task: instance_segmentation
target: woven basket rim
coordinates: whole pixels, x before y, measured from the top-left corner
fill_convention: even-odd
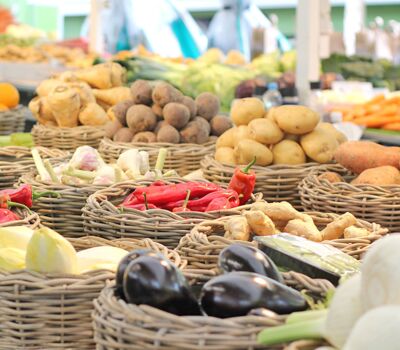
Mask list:
[[[38,132],[50,131],[57,132],[69,132],[73,133],[77,132],[82,133],[91,131],[92,132],[104,131],[104,126],[95,126],[81,125],[74,127],[65,127],[53,126],[45,125],[37,123],[33,127],[34,130]]]
[[[190,149],[195,148],[193,149],[206,148],[215,145],[215,140],[210,140],[203,144],[182,143],[178,144],[169,143],[155,142],[150,143],[140,142],[116,142],[106,137],[101,140],[101,145],[110,147],[110,146],[114,147],[129,148],[152,148],[156,149],[163,148],[171,149],[175,148],[181,151],[186,149]]]

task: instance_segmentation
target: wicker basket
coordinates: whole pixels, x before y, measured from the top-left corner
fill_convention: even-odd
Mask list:
[[[317,168],[329,169],[331,165],[323,165],[316,163],[308,163],[300,165],[274,165],[266,167],[256,166],[252,168],[256,173],[257,177],[255,191],[263,194],[265,200],[270,201],[288,201],[297,209],[302,209],[298,188],[299,183],[308,173]],[[235,166],[228,165],[224,165],[214,159],[212,155],[207,155],[201,162],[201,167],[205,178],[211,182],[224,185],[228,184],[234,172]]]
[[[353,213],[357,217],[372,222],[378,223],[388,228],[390,232],[400,232],[400,185],[386,186],[358,185],[353,185],[347,182],[330,183],[326,180],[317,179],[321,171],[315,171],[308,175],[300,184],[299,190],[303,207],[307,210],[329,212],[340,214],[347,212]],[[355,177],[354,175],[349,175],[347,171],[343,169],[336,171],[344,176],[345,180],[349,181]]]
[[[57,148],[59,149],[73,151],[78,147],[86,145],[96,148],[99,146],[101,139],[105,136],[105,131],[103,127],[85,126],[81,126],[70,128],[55,127],[36,124],[32,129],[32,133],[35,145],[40,146]]]
[[[18,132],[23,132],[25,127],[25,121],[28,114],[29,113],[27,108],[20,105],[12,109],[0,112],[0,135],[7,135]]]
[[[32,171],[35,167],[31,154],[31,150],[29,148],[16,146],[0,147],[0,189],[11,188],[18,181],[19,177],[28,172]],[[55,149],[50,149],[42,147],[38,147],[40,155],[44,158],[49,159],[52,164],[55,164],[64,160],[68,156],[68,152]]]
[[[157,157],[160,148],[166,148],[168,152],[164,167],[167,170],[175,170],[182,176],[199,169],[201,160],[207,155],[214,153],[215,147],[215,141],[211,141],[205,144],[200,145],[196,144],[188,144],[150,143],[127,143],[115,142],[108,139],[104,139],[100,142],[99,151],[104,160],[108,162],[115,162],[123,151],[132,148],[140,148],[140,149],[148,152],[150,156],[150,163],[155,164]]]
[[[120,208],[116,207],[133,189],[137,187],[151,184],[151,181],[126,181],[114,185],[95,193],[88,198],[86,205],[83,209],[84,230],[86,234],[96,236],[104,237],[108,239],[124,237],[141,239],[146,238],[150,238],[170,248],[175,248],[183,236],[191,231],[194,225],[206,220],[211,220],[223,216],[238,214],[242,208],[246,206],[220,211],[208,212],[187,212],[175,213],[161,209],[151,209],[146,211],[142,211],[126,208],[122,212]],[[164,183],[176,183],[189,181],[181,178],[170,178]],[[259,200],[261,196],[255,196],[253,200]]]
[[[33,204],[33,210],[39,214],[42,224],[56,231],[66,237],[80,237],[84,231],[83,225],[82,210],[86,203],[87,198],[92,194],[99,190],[108,187],[103,185],[77,185],[73,186],[43,181],[35,179],[36,173],[32,172],[22,176],[19,181],[21,183],[30,184],[34,190],[39,192],[46,191],[55,191],[59,193],[60,197],[56,197],[49,195],[41,197],[35,200]]]
[[[37,228],[40,224],[40,219],[38,214],[34,212],[29,212],[28,210],[19,208],[12,209],[12,211],[16,213],[22,219],[20,220],[13,221],[2,223],[0,223],[0,228],[4,227],[23,226],[28,226],[32,228],[33,229]]]
[[[190,280],[199,281],[205,281],[215,276],[218,272],[217,267],[218,255],[222,249],[232,243],[232,241],[223,237],[225,231],[224,224],[228,218],[223,217],[218,219],[210,221],[205,221],[195,226],[190,234],[183,237],[176,249],[182,257],[188,261],[188,266],[185,273]],[[380,238],[387,233],[387,229],[383,229],[380,225],[359,220],[355,226],[367,228],[372,233],[368,237],[357,239],[339,239],[323,242],[331,245],[352,256],[357,259],[360,259],[362,255],[374,241]],[[318,228],[323,228],[337,216],[336,214],[325,214],[314,212],[309,212],[315,223]],[[239,241],[242,243],[251,245],[256,243]]]
[[[94,327],[94,337],[97,350],[140,350],[144,349],[165,350],[179,349],[196,350],[210,349],[221,350],[225,349],[238,350],[273,349],[283,349],[283,346],[267,347],[257,344],[256,337],[261,330],[267,327],[276,326],[284,323],[286,316],[269,317],[249,316],[223,319],[201,316],[188,316],[180,317],[149,306],[128,304],[116,298],[112,286],[107,286],[102,292],[98,298],[94,301],[95,309],[92,315]],[[311,291],[313,295],[321,296],[334,287],[326,280],[313,280],[303,275],[291,272],[283,275],[287,284],[298,289]],[[291,349],[301,350],[301,347]]]
[[[80,275],[45,275],[24,270],[11,273],[0,271],[0,349],[89,349],[94,350],[93,331],[91,321],[91,314],[93,310],[93,299],[97,297],[107,282],[114,279],[114,273],[106,270],[99,270]],[[175,263],[180,267],[184,266],[177,253],[170,251],[158,244],[149,240],[138,241],[134,240],[115,241],[111,242],[91,237],[70,240],[77,250],[102,245],[113,245],[129,250],[140,248],[149,248],[164,253]]]

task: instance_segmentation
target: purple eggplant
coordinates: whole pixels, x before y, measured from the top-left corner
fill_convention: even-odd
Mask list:
[[[123,278],[123,293],[127,302],[135,304],[146,304],[177,315],[200,315],[200,310],[198,302],[192,293],[186,279],[176,266],[168,260],[159,256],[145,255],[137,258],[130,262],[125,270]]]
[[[219,255],[218,262],[219,267],[224,273],[235,272],[233,271],[251,272],[263,275],[284,284],[284,281],[282,276],[273,262],[264,252],[254,247],[238,243],[230,245],[222,250]]]
[[[288,314],[292,312],[305,310],[307,307],[307,303],[303,296],[299,292],[265,276],[248,272],[231,272],[214,278],[206,283],[202,289],[200,297],[200,305],[204,314],[211,316],[222,318],[241,316],[246,316],[252,309],[264,308],[272,311],[278,314]]]

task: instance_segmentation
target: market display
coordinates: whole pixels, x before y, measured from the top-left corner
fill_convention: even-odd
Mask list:
[[[235,127],[226,131],[217,139],[215,159],[220,162],[226,164],[245,164],[251,161],[254,156],[256,157],[256,165],[265,166],[272,164],[281,164],[294,165],[307,163],[307,158],[312,161],[324,164],[332,162],[334,153],[341,143],[345,141],[346,137],[329,123],[321,123],[318,114],[304,106],[284,106],[273,108],[267,113],[261,100],[254,98],[247,98],[234,101],[231,111],[231,117]]]
[[[202,93],[193,100],[190,96],[185,96],[170,84],[159,82],[154,84],[143,80],[138,80],[131,85],[131,97],[114,105],[109,112],[115,120],[106,125],[106,136],[117,142],[133,142],[152,143],[157,142],[175,144],[180,143],[203,144],[209,141],[210,135],[219,136],[232,125],[228,116],[218,115],[220,105],[218,98],[210,93]]]

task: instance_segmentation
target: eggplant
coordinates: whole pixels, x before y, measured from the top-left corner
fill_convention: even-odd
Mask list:
[[[175,265],[161,256],[145,255],[137,258],[131,261],[125,270],[123,278],[123,293],[127,302],[135,304],[146,304],[177,315],[199,315],[201,314],[198,302],[192,293],[186,279]]]
[[[122,283],[123,285],[123,277],[126,269],[130,262],[141,256],[149,255],[162,257],[162,255],[153,251],[149,249],[137,249],[128,253],[120,262],[117,269],[116,274],[116,278],[115,295],[119,297],[124,299],[123,290]]]
[[[284,281],[282,276],[273,262],[264,252],[254,247],[238,243],[230,245],[222,250],[219,255],[218,262],[218,266],[224,273],[235,272],[233,271],[251,272],[266,276],[284,284]]]
[[[247,272],[231,272],[214,278],[209,281],[203,286],[200,297],[200,305],[204,314],[211,316],[222,318],[234,317],[247,315],[252,309],[264,308],[272,311],[278,314],[288,314],[292,312],[305,310],[307,307],[307,302],[301,293],[278,282],[268,277],[253,273]]]

